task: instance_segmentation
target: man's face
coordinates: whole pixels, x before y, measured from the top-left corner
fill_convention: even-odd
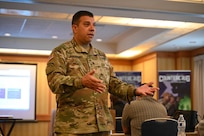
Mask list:
[[[94,18],[87,16],[82,16],[80,19],[79,24],[75,25],[77,24],[73,24],[72,27],[74,33],[74,37],[77,42],[82,45],[89,44],[92,40],[94,36],[95,32],[95,25]]]

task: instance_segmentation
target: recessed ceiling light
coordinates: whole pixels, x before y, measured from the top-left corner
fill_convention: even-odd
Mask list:
[[[58,36],[52,36],[52,39],[58,39]]]
[[[11,34],[9,33],[5,33],[4,36],[11,36]]]
[[[96,39],[97,42],[101,42],[103,40],[101,39]]]

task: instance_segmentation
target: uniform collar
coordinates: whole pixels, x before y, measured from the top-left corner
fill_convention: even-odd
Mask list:
[[[97,55],[98,54],[96,49],[94,48],[93,47],[90,42],[90,45],[89,43],[90,48],[89,52],[81,46],[73,39],[72,38],[71,42],[74,46],[74,48],[76,51],[77,52],[85,53],[90,54]]]

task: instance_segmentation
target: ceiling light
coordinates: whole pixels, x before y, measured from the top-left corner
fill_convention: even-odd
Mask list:
[[[98,21],[98,22],[103,23],[108,23],[109,25],[109,23],[113,24],[124,25],[128,23],[128,22],[132,20],[132,18],[117,17],[105,16],[101,17]]]
[[[0,53],[4,53],[15,54],[20,54],[33,55],[33,54],[38,55],[48,55],[52,52],[51,51],[45,50],[36,50],[22,49],[12,49],[4,48],[0,48]]]
[[[173,1],[180,2],[193,3],[199,3],[203,4],[204,2],[204,0],[166,0],[169,1]]]
[[[11,36],[11,34],[9,33],[5,33],[4,36]]]
[[[1,1],[12,2],[25,3],[33,3],[33,0],[0,0]]]
[[[69,18],[73,16],[71,14],[63,13],[58,13],[54,12],[50,13],[52,12],[47,12],[35,11],[34,14],[35,17],[49,18],[52,19],[69,19]]]
[[[102,42],[102,39],[96,39],[97,42]]]
[[[150,19],[132,18],[122,17],[104,16],[94,16],[96,23],[106,24],[110,24],[127,26],[144,27],[165,28],[169,29],[178,28],[189,28],[189,27],[185,25],[191,24],[190,23],[190,22],[171,21],[165,20],[156,20]],[[39,17],[53,19],[58,19],[71,20],[71,19],[73,15],[71,14],[47,12],[31,11],[25,10],[7,9],[0,9],[0,14],[11,15],[22,16],[26,16]],[[197,23],[191,23],[192,24],[192,27],[194,27],[193,25]],[[198,22],[197,24],[199,24]]]
[[[161,20],[145,19],[135,19],[131,20],[128,24],[128,25],[135,26],[149,27],[164,28],[174,28],[179,26],[183,24],[184,22],[173,21]]]
[[[58,39],[58,36],[52,36],[52,39]]]
[[[9,9],[0,9],[0,13],[3,14],[10,15],[14,15],[27,16],[32,16],[33,15],[33,11],[23,10]]]
[[[129,58],[137,55],[141,53],[141,51],[130,50],[126,50],[128,51],[125,51],[117,55],[118,57]]]
[[[98,21],[98,23],[112,24],[117,25],[132,26],[139,27],[137,26],[144,27],[149,27],[160,28],[164,28],[171,29],[179,27],[183,27],[183,24],[186,24],[187,22],[176,21],[160,20],[147,19],[133,18],[116,17],[106,16],[101,17]]]

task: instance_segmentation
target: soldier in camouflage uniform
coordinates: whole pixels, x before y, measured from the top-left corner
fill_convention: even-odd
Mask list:
[[[134,85],[123,82],[116,77],[110,64],[105,54],[91,45],[91,41],[95,32],[95,24],[93,14],[87,11],[79,11],[73,16],[72,23],[72,28],[74,36],[72,40],[64,43],[54,49],[51,54],[46,68],[46,72],[49,86],[51,90],[56,96],[57,107],[55,125],[54,130],[57,136],[106,136],[110,135],[110,130],[113,130],[113,120],[108,107],[108,92],[125,100],[132,100],[133,96],[142,94],[145,95],[154,93],[159,88],[152,88],[148,87],[148,84],[140,87],[136,89]]]

